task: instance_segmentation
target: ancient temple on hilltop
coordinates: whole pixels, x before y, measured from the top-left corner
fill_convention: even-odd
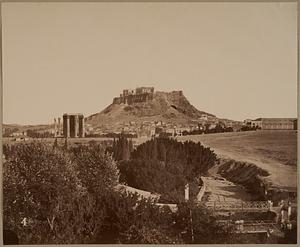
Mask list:
[[[116,104],[127,104],[129,105],[134,103],[138,103],[145,102],[149,101],[153,99],[154,89],[154,87],[139,87],[133,90],[129,89],[125,89],[124,88],[123,93],[120,94],[120,97],[116,97],[113,99],[113,103]]]

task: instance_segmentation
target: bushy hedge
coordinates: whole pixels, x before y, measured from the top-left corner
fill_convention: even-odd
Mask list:
[[[124,182],[133,187],[152,192],[158,193],[162,195],[161,199],[163,202],[176,203],[184,199],[184,187],[186,183],[190,183],[195,198],[196,194],[195,189],[198,185],[198,180],[199,176],[205,174],[215,163],[217,159],[216,154],[208,148],[206,148],[199,143],[190,142],[179,142],[173,139],[165,138],[155,138],[140,145],[132,152],[129,159],[121,161],[119,166],[120,172],[120,181]],[[118,153],[123,153],[119,150],[118,148]]]

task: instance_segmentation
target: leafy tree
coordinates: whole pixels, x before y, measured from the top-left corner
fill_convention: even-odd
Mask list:
[[[5,154],[6,159],[3,165],[3,190],[4,228],[14,230],[19,237],[21,243],[69,243],[77,242],[80,238],[72,228],[80,229],[85,221],[78,225],[71,221],[66,220],[66,214],[70,209],[75,210],[72,206],[80,198],[80,194],[84,192],[67,157],[60,152],[53,151],[52,148],[41,143],[29,143],[31,144],[15,145],[9,150]],[[76,214],[78,218],[78,212]]]
[[[137,194],[127,193],[122,193],[111,191],[104,196],[100,195],[101,199],[96,206],[98,212],[102,212],[104,216],[101,225],[98,229],[94,243],[102,244],[113,243],[128,243],[132,244],[134,243],[138,244],[149,243],[164,243],[179,242],[178,237],[174,235],[174,232],[169,231],[172,220],[170,216],[171,212],[170,211],[162,210],[151,201],[146,199],[139,199]]]
[[[250,131],[259,129],[259,127],[257,126],[243,126],[242,128],[241,126],[241,131]]]
[[[178,232],[178,234],[181,233],[185,243],[196,244],[225,244],[229,241],[230,237],[230,233],[231,229],[226,230],[217,223],[215,218],[212,215],[205,207],[197,205],[194,203],[191,202],[187,203],[182,203],[178,205],[178,210],[175,215],[175,223],[174,227]]]
[[[34,138],[45,138],[54,137],[54,134],[48,131],[44,130],[43,132],[39,132],[35,130],[28,129],[26,132],[27,132],[27,136]]]
[[[104,189],[111,189],[118,183],[119,173],[116,162],[113,160],[112,156],[104,151],[104,147],[100,145],[96,145],[88,146],[80,145],[71,149],[72,159],[75,165],[75,170],[77,171],[77,175],[79,179],[82,183],[85,188],[87,188],[90,193],[96,193],[103,192]]]

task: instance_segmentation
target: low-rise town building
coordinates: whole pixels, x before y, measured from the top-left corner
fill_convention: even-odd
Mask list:
[[[27,132],[25,131],[19,131],[11,133],[11,135],[9,136],[14,137],[20,137],[27,136]]]
[[[254,120],[248,119],[247,118],[244,122],[245,125],[251,127],[256,127],[263,130],[296,130],[297,128],[297,119],[295,118],[258,118]]]

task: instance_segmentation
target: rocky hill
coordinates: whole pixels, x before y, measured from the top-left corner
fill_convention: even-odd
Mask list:
[[[181,91],[175,91],[171,92],[154,92],[153,99],[145,102],[134,103],[129,105],[125,104],[111,104],[102,111],[86,118],[86,123],[94,127],[103,129],[104,130],[112,130],[114,131],[121,130],[125,123],[133,122],[138,125],[148,121],[161,121],[178,125],[186,125],[199,118],[204,115],[207,115],[208,117],[215,118],[215,116],[209,113],[204,112],[197,109],[192,105],[188,101]]]

